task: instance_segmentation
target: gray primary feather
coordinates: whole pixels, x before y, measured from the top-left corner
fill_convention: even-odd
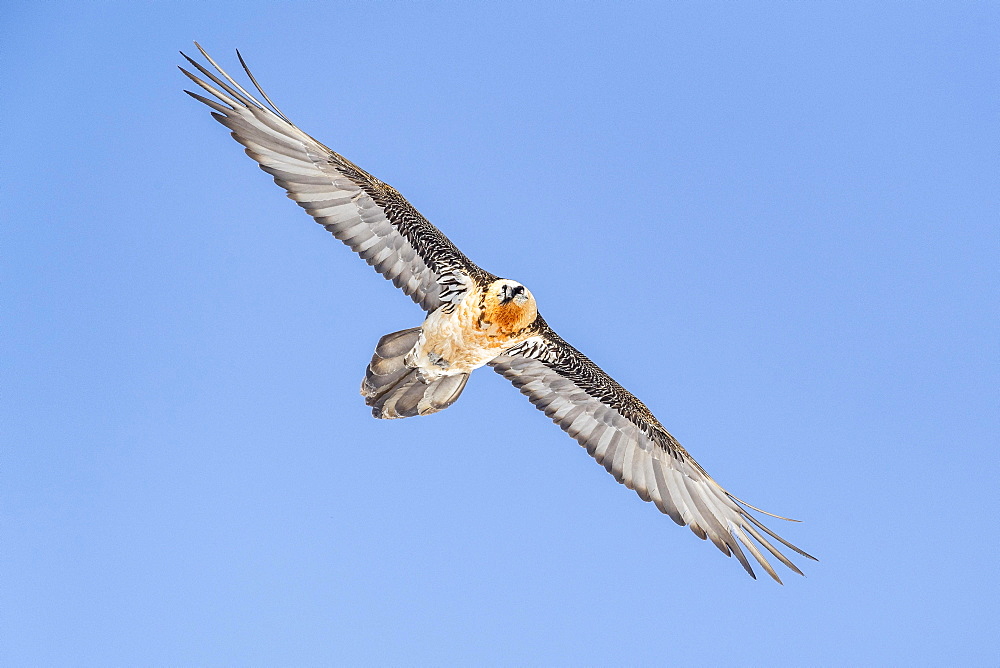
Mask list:
[[[202,77],[181,68],[185,75],[216,99],[188,92],[193,97],[214,110],[213,117],[232,131],[232,135],[287,194],[336,237],[348,245],[387,279],[400,288],[426,311],[433,311],[446,302],[458,301],[465,292],[452,289],[456,272],[487,284],[496,278],[473,263],[394,189],[305,133],[288,120],[259,88],[247,68],[247,73],[266,102],[260,102],[217,65],[199,45],[198,50],[215,69],[215,73],[182,53]],[[443,289],[440,281],[450,284]]]
[[[510,380],[538,408],[575,439],[621,483],[636,491],[643,500],[649,501],[679,524],[689,526],[698,537],[711,540],[725,555],[735,555],[750,576],[756,576],[743,551],[744,546],[770,576],[780,583],[780,578],[750,536],[768,552],[796,573],[802,574],[760,531],[807,558],[815,559],[770,531],[751,515],[741,502],[716,483],[659,422],[643,404],[581,353],[564,341],[541,321],[539,335],[511,349],[490,363],[494,370]]]

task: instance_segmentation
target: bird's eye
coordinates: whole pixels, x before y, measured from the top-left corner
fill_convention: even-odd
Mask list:
[[[517,295],[525,293],[524,292],[524,287],[522,286],[516,286],[513,290],[513,295]]]

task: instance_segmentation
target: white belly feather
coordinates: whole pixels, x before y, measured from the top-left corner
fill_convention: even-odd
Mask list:
[[[441,308],[429,314],[422,326],[418,342],[407,358],[406,363],[419,369],[426,380],[448,375],[468,373],[483,366],[512,346],[527,338],[527,333],[509,332],[487,320],[490,313],[484,313],[479,294],[471,290],[466,296],[450,313]]]

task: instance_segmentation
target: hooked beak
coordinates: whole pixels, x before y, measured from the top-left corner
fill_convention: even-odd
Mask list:
[[[524,292],[524,288],[521,286],[517,286],[503,285],[501,289],[500,298],[500,304],[505,305],[509,303],[519,295],[523,296]]]

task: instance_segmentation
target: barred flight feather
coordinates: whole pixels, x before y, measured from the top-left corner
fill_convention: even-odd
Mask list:
[[[271,104],[258,101],[221,68],[199,45],[198,50],[215,69],[215,73],[191,58],[184,56],[201,76],[180,68],[190,79],[215,99],[188,91],[192,97],[213,109],[213,116],[230,130],[234,138],[246,147],[247,154],[321,224],[357,252],[364,252],[370,263],[429,313],[441,306],[439,278],[457,272],[486,283],[497,278],[475,265],[393,188],[380,181],[299,129]],[[266,101],[268,97],[258,86],[258,91]]]
[[[621,483],[632,489],[645,501],[652,501],[659,510],[681,525],[687,525],[700,539],[708,539],[725,555],[734,556],[751,576],[756,576],[741,547],[745,547],[765,571],[777,581],[781,581],[757,544],[795,572],[801,572],[760,533],[758,527],[804,557],[814,559],[810,555],[773,534],[716,483],[662,426],[643,404],[581,353],[561,339],[539,318],[538,335],[501,355],[490,363],[494,370],[510,380],[529,400],[575,439]]]

